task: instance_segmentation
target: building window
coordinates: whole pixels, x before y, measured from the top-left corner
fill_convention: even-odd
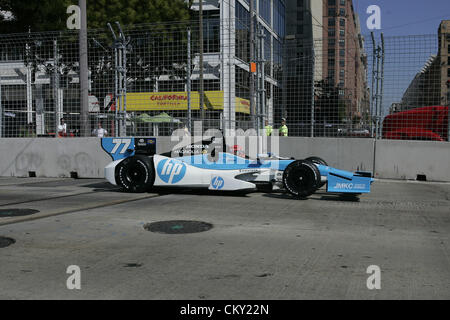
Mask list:
[[[450,43],[448,46],[448,52],[450,55]]]
[[[271,1],[269,0],[259,0],[259,13],[262,18],[270,25],[271,23]]]
[[[340,67],[345,67],[345,60],[340,60]]]
[[[236,16],[236,56],[244,61],[248,61],[250,57],[250,47],[248,43],[248,38],[250,30],[249,29],[249,23],[250,15],[248,10],[238,2],[236,2],[236,8],[235,12]]]
[[[297,24],[297,33],[299,34],[303,34],[303,25],[301,24]]]
[[[345,78],[345,70],[340,70],[339,78],[342,80]]]
[[[328,5],[331,6],[335,6],[336,4],[336,0],[328,0]]]
[[[334,67],[335,65],[335,59],[328,59],[328,66],[330,67]]]
[[[450,79],[450,67],[448,70],[448,76]]]
[[[335,70],[333,69],[329,69],[328,72],[328,77],[332,79],[334,82],[333,78],[334,79],[335,74]]]
[[[303,0],[297,0],[297,7],[303,7]]]
[[[341,18],[340,21],[340,26],[345,27],[345,19]]]
[[[331,57],[335,57],[335,49],[334,48],[332,49],[328,49],[328,56]]]
[[[345,37],[345,29],[340,29],[340,35],[341,37]]]
[[[333,38],[329,38],[328,40],[328,44],[331,48],[331,46],[335,46],[335,39]]]
[[[340,39],[339,42],[339,46],[341,47],[345,47],[345,40],[344,39]]]
[[[329,18],[328,21],[328,26],[335,26],[336,22],[334,18]]]
[[[341,49],[340,48],[339,53],[340,57],[345,57],[345,50]]]
[[[285,19],[286,11],[285,6],[281,0],[274,0],[273,3],[273,20],[274,18],[273,25],[274,30],[282,39],[285,35]],[[303,4],[303,0],[299,1]]]
[[[335,29],[328,29],[328,36],[331,37],[335,37],[336,31],[335,33]]]
[[[337,16],[336,15],[336,9],[334,8],[329,8],[328,11],[328,16],[333,17]]]
[[[341,6],[345,6],[346,4],[346,0],[340,0],[340,4]]]
[[[342,7],[339,11],[340,16],[344,16],[345,18],[345,9],[343,8]]]

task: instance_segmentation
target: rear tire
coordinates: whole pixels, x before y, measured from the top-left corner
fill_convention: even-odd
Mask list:
[[[120,163],[116,168],[115,178],[116,178],[117,185],[121,187],[123,191],[133,193],[140,193],[148,191],[153,185],[155,178],[153,160],[154,159],[147,156],[139,155],[127,158]]]
[[[312,162],[316,164],[327,166],[328,166],[327,162],[321,158],[319,157],[313,156],[306,159],[304,160]],[[326,181],[322,182],[322,180],[319,184],[318,188],[320,189],[321,188],[326,184]]]
[[[287,191],[295,197],[298,198],[305,198],[311,195],[317,190],[320,183],[321,176],[319,171],[315,164],[309,161],[303,160],[298,160],[291,163],[284,171],[282,181],[283,179],[283,184]]]

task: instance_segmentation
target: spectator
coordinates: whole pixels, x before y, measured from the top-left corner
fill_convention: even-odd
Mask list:
[[[58,137],[66,137],[67,135],[67,125],[64,118],[61,118],[60,123],[58,126]]]
[[[106,136],[107,136],[108,133],[107,130],[102,127],[102,123],[100,121],[98,124],[98,128],[94,129],[92,133],[92,135],[97,137],[102,138]]]

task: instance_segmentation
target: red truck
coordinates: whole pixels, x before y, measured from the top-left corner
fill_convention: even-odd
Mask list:
[[[443,106],[428,106],[409,110],[388,115],[383,122],[382,135],[383,139],[410,140],[446,141],[448,141],[448,125],[449,127],[448,117],[449,107]]]

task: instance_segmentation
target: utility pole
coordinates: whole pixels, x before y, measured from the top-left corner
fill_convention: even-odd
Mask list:
[[[199,90],[200,96],[200,104],[201,118],[203,121],[205,117],[204,102],[204,67],[203,63],[204,53],[203,42],[204,44],[203,25],[203,0],[199,0],[199,51],[200,57],[199,61],[200,67],[200,75],[199,84],[200,86]]]
[[[80,73],[79,77],[80,89],[80,97],[81,119],[81,124],[80,128],[82,137],[86,137],[90,135],[89,121],[88,116],[88,105],[89,101],[88,94],[89,85],[88,72],[88,58],[87,35],[87,17],[86,0],[79,0],[79,5],[81,14],[80,19],[79,42],[79,55]]]

